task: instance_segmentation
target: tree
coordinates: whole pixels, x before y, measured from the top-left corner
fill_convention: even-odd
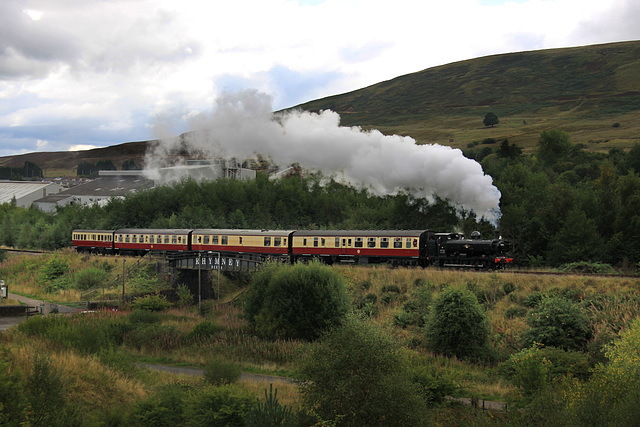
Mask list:
[[[588,316],[580,306],[572,301],[559,297],[550,297],[542,300],[526,320],[531,328],[522,335],[526,345],[531,346],[537,343],[567,350],[578,350],[591,338],[591,328]]]
[[[245,308],[245,314],[249,322],[262,335],[275,338],[289,338],[311,340],[318,338],[324,331],[340,323],[345,317],[350,305],[345,286],[340,276],[330,268],[318,262],[313,262],[309,264],[283,265],[278,264],[269,266],[254,279],[247,296]]]
[[[552,129],[541,132],[538,142],[538,157],[547,164],[552,165],[569,154],[573,146],[570,140],[569,134],[563,131],[556,129]]]
[[[485,115],[483,122],[484,125],[493,127],[499,123],[499,120],[496,114],[492,112],[490,112]]]
[[[450,287],[444,290],[434,305],[426,329],[426,336],[430,350],[448,356],[455,356],[461,358],[481,358],[487,355],[487,345],[490,329],[488,321],[474,294],[466,288]]]
[[[425,403],[420,397],[420,390],[411,379],[411,374],[402,356],[400,348],[388,334],[377,325],[354,317],[349,317],[342,326],[332,331],[323,338],[316,347],[309,351],[301,366],[301,372],[305,380],[299,384],[304,407],[312,410],[324,421],[333,421],[340,426],[414,426],[424,424]]]

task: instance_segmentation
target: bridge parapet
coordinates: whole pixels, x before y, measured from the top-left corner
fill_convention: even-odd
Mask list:
[[[229,254],[213,252],[209,253],[190,252],[173,255],[167,255],[167,261],[173,267],[179,269],[202,270],[242,271],[252,271],[259,267],[265,260],[259,256],[248,254]]]

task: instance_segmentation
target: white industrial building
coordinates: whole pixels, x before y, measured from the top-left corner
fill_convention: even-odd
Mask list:
[[[61,185],[49,182],[31,181],[0,181],[0,204],[12,203],[14,199],[17,206],[28,208],[37,200],[50,195],[55,195],[65,189]]]

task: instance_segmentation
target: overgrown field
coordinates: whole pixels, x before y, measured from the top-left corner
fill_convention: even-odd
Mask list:
[[[375,383],[387,396],[374,407],[388,409],[390,416],[403,400],[422,410],[419,418],[441,425],[463,425],[467,424],[526,425],[532,412],[544,426],[583,418],[597,385],[622,412],[609,413],[596,405],[605,424],[634,415],[633,409],[624,398],[618,406],[615,396],[639,394],[638,387],[615,376],[611,369],[622,369],[628,379],[637,378],[639,371],[627,362],[640,354],[639,326],[630,327],[640,313],[640,279],[521,275],[505,272],[496,273],[344,266],[320,267],[339,277],[348,295],[353,331],[344,339],[338,334],[312,341],[262,333],[247,320],[244,295],[230,303],[244,284],[224,277],[221,301],[204,301],[200,315],[192,290],[180,285],[170,302],[155,291],[171,287],[167,275],[144,266],[131,273],[126,288],[139,296],[120,309],[65,316],[35,317],[0,335],[0,402],[20,387],[27,405],[17,409],[25,413],[10,415],[6,406],[0,406],[0,420],[40,415],[47,425],[123,425],[158,425],[160,419],[173,420],[173,425],[203,425],[183,420],[214,416],[216,405],[229,404],[229,425],[259,425],[254,408],[257,397],[276,412],[291,412],[292,425],[308,425],[333,419],[321,411],[326,401],[316,399],[316,412],[308,405],[311,398],[347,391],[300,389],[288,380],[275,381],[278,403],[266,391],[269,383],[239,378],[241,371],[309,380],[309,375],[325,375],[337,366],[323,368],[317,373],[318,353],[333,354],[332,359],[359,360],[358,365],[377,362],[370,370],[380,377],[391,378],[393,384]],[[77,300],[83,287],[107,282],[122,271],[122,258],[77,255],[69,250],[50,255],[10,257],[0,264],[0,275],[15,292],[58,302]],[[468,337],[443,344],[435,332],[449,325],[439,326],[437,317],[446,314],[446,303],[456,297],[470,301],[458,318],[476,309],[482,319],[459,333]],[[444,401],[444,395],[504,401],[517,410],[491,414]],[[162,374],[137,367],[142,362],[204,368],[204,377]],[[37,405],[38,392],[51,396],[61,420],[52,414],[55,406]],[[474,340],[485,325],[487,333],[477,347],[460,347]],[[122,288],[119,283],[97,295],[119,296]],[[364,354],[358,355],[358,330],[364,334]],[[346,355],[328,345],[343,342]],[[337,425],[349,425],[349,417],[337,418]],[[355,371],[340,377],[360,378]],[[43,385],[38,390],[29,385],[35,381]],[[418,394],[405,394],[406,390],[419,390]]]

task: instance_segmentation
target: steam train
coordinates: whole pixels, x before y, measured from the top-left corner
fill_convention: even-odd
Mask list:
[[[438,232],[427,230],[366,231],[346,230],[260,230],[238,229],[145,229],[83,230],[72,231],[72,247],[80,252],[139,255],[151,251],[171,253],[188,252],[211,252],[220,253],[224,256],[280,259],[290,262],[318,259],[328,264],[341,263],[374,264],[386,263],[393,266],[428,266],[483,269],[500,269],[514,262],[507,254],[510,248],[509,242],[497,237],[491,240],[483,240],[478,232],[474,232],[469,240],[459,233]]]

